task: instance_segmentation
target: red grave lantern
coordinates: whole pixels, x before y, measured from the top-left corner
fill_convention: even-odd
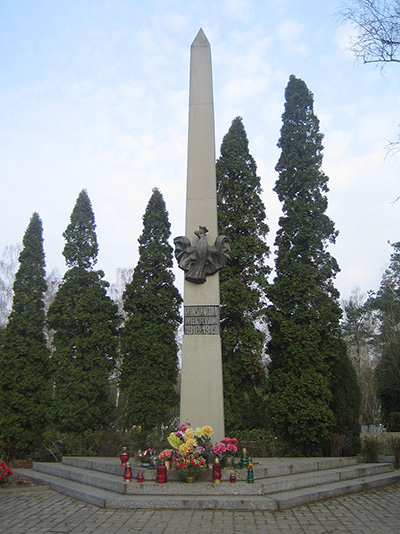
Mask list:
[[[221,465],[218,457],[216,457],[213,465],[212,474],[213,479],[215,484],[221,483],[221,479],[222,475]]]
[[[126,461],[124,471],[124,476],[125,482],[130,482],[132,479],[132,469],[129,463],[129,461]]]
[[[157,471],[156,482],[161,483],[166,483],[167,481],[167,469],[163,459],[161,459],[157,467]]]
[[[127,450],[127,447],[123,447],[121,453],[120,452],[121,467],[125,467],[126,462],[129,460],[130,456]]]

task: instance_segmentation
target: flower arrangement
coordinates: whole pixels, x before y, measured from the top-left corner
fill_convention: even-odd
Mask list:
[[[177,452],[173,459],[175,467],[178,473],[185,477],[197,477],[200,473],[206,469],[206,462],[204,455],[206,454],[205,445],[211,438],[213,430],[211,426],[207,425],[200,428],[193,429],[187,425],[181,425],[176,432],[172,432],[167,439],[170,444]]]
[[[153,449],[149,448],[143,451],[139,451],[139,455],[138,453],[139,458],[142,463],[148,463],[150,462],[150,458],[156,454],[156,453]]]
[[[181,476],[185,477],[193,477],[195,478],[199,475],[205,470],[206,466],[206,462],[202,456],[197,454],[194,450],[194,452],[189,454],[184,457],[177,458],[174,465],[177,471]]]
[[[6,465],[4,461],[0,462],[0,484],[5,483],[6,479],[13,476],[13,473],[11,469]]]
[[[235,438],[226,437],[221,439],[219,444],[217,444],[213,447],[213,451],[219,458],[221,461],[225,457],[233,457],[238,449],[238,440]]]
[[[161,459],[168,460],[172,460],[173,455],[173,451],[170,449],[165,449],[157,456]]]

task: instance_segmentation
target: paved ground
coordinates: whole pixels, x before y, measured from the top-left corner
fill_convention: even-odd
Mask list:
[[[53,533],[76,534],[94,533],[99,534],[126,534],[130,533],[165,534],[278,534],[286,533],[325,534],[387,534],[400,533],[400,483],[379,489],[330,500],[281,512],[183,511],[107,510],[88,505],[57,493],[51,490],[0,492],[0,530],[2,534],[49,534]]]

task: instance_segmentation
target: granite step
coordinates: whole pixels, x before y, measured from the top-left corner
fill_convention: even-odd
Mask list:
[[[160,492],[167,490],[172,493],[176,487],[180,486],[178,495],[161,493],[149,495],[124,495],[71,480],[61,478],[47,473],[25,469],[13,469],[16,475],[25,477],[38,483],[46,485],[58,492],[87,503],[106,508],[176,509],[227,510],[277,510],[276,500],[256,494],[250,495],[234,495],[234,488],[227,488],[228,484],[214,485],[207,483],[207,493],[219,491],[218,495],[207,495],[201,494],[202,483],[189,484],[183,483],[154,484]],[[135,483],[136,488],[146,488],[146,484],[142,485]],[[242,483],[246,489],[254,485]],[[189,491],[193,494],[188,495],[185,490]],[[237,486],[233,483],[228,486]],[[232,492],[227,495],[227,490]]]
[[[173,509],[189,510],[187,509],[204,510],[235,510],[250,511],[254,510],[269,511],[277,511],[277,500],[266,496],[254,495],[250,496],[242,495],[223,495],[219,496],[203,495],[187,495],[183,496],[171,495],[134,495],[122,495],[108,498],[105,504],[105,508],[146,509],[164,509],[168,510]]]
[[[257,482],[263,486],[263,493],[268,494],[322,485],[352,479],[356,479],[360,477],[384,473],[392,472],[393,468],[392,464],[386,464],[378,463],[376,464],[362,464],[333,469],[329,469],[289,475],[278,476],[269,478],[257,479]]]
[[[173,509],[268,510],[284,509],[400,481],[400,470],[394,471],[392,464],[362,464],[354,465],[354,462],[341,461],[298,459],[292,462],[288,459],[264,459],[259,466],[259,473],[294,473],[257,478],[253,485],[239,480],[235,485],[227,482],[217,485],[207,481],[198,481],[194,484],[170,480],[170,471],[168,484],[159,484],[155,482],[155,469],[145,470],[145,483],[139,484],[134,480],[128,484],[122,479],[123,469],[117,459],[70,458],[61,464],[51,463],[34,463],[34,470],[14,469],[16,474],[36,481],[69,496],[101,507],[114,508]],[[333,465],[338,467],[326,469]],[[137,467],[143,471],[143,467]]]
[[[212,495],[238,494],[243,495],[261,495],[263,492],[263,486],[258,483],[248,484],[244,481],[234,484],[226,483],[217,485],[210,481],[197,481],[195,484],[189,485],[184,481],[170,481],[166,484],[160,484],[155,481],[155,473],[151,473],[151,479],[145,479],[144,484],[138,484],[134,479],[129,483],[124,481],[122,475],[115,475],[91,471],[87,469],[73,466],[67,466],[57,463],[34,463],[34,472],[38,472],[96,487],[122,494],[137,495]]]
[[[254,464],[253,469],[256,480],[267,477],[273,477],[333,469],[359,465],[357,457],[343,457],[341,458],[286,458],[282,459],[276,458],[253,458]],[[62,460],[63,464],[122,476],[123,469],[118,458],[111,458],[97,457],[97,458],[65,456]],[[140,472],[149,473],[154,473],[155,480],[155,470],[132,462],[131,463],[134,478]],[[247,469],[234,468],[238,480],[247,480]],[[223,480],[228,480],[232,469],[223,469],[222,476]],[[169,475],[171,480],[179,480],[177,473],[171,471]],[[212,479],[211,469],[208,473],[208,480]]]
[[[78,500],[104,508],[106,505],[107,499],[111,499],[119,495],[114,492],[108,491],[107,490],[90,486],[77,482],[61,478],[53,475],[32,470],[33,469],[24,469],[13,469],[14,476],[15,475],[27,478],[39,484],[45,485],[58,492]]]
[[[243,494],[264,494],[290,490],[345,480],[371,474],[376,474],[389,471],[393,469],[391,464],[375,464],[351,466],[333,469],[327,469],[296,474],[257,479],[255,484],[248,484],[240,480],[235,484],[216,485],[210,481],[199,481],[189,488],[186,483],[175,480],[171,475],[176,474],[173,470],[168,472],[169,485],[165,486],[155,483],[156,473],[152,468],[145,473],[145,483],[140,485],[135,482],[127,485],[122,477],[123,469],[119,465],[117,470],[121,472],[117,475],[92,470],[90,461],[75,462],[81,466],[53,463],[34,463],[34,470],[115,492],[140,495],[147,494],[170,494],[181,495],[190,494],[217,495],[226,493]]]
[[[121,473],[119,475],[115,475],[105,472],[101,472],[74,466],[57,463],[35,462],[33,465],[34,472],[38,472],[58,477],[61,479],[69,480],[81,483],[86,485],[95,487],[122,494],[125,493],[125,482]]]
[[[62,459],[62,464],[65,465],[88,469],[95,471],[117,475],[123,475],[124,468],[120,466],[120,461],[118,458],[104,457],[90,457],[68,456],[64,456]],[[133,466],[132,464],[132,469],[133,469],[140,466]]]
[[[337,497],[395,483],[400,481],[400,470],[399,470],[374,475],[364,476],[358,479],[354,479],[326,484],[319,485],[314,487],[304,488],[272,494],[271,497],[276,500],[278,510],[283,510],[319,501]]]

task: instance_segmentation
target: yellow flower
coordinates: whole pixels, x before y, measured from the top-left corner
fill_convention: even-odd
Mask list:
[[[207,425],[202,428],[203,432],[206,437],[211,437],[213,430],[211,426]]]
[[[189,450],[191,450],[197,446],[197,443],[195,439],[193,438],[189,438],[186,442],[186,444]]]
[[[180,445],[178,450],[181,455],[181,456],[185,456],[189,451],[190,450],[187,444],[188,443],[183,443],[185,444]]]
[[[185,442],[186,442],[190,439],[194,439],[194,433],[192,429],[190,428],[189,428],[185,431],[184,438]]]
[[[198,437],[203,437],[204,434],[203,429],[202,427],[199,427],[195,429],[195,435]]]

